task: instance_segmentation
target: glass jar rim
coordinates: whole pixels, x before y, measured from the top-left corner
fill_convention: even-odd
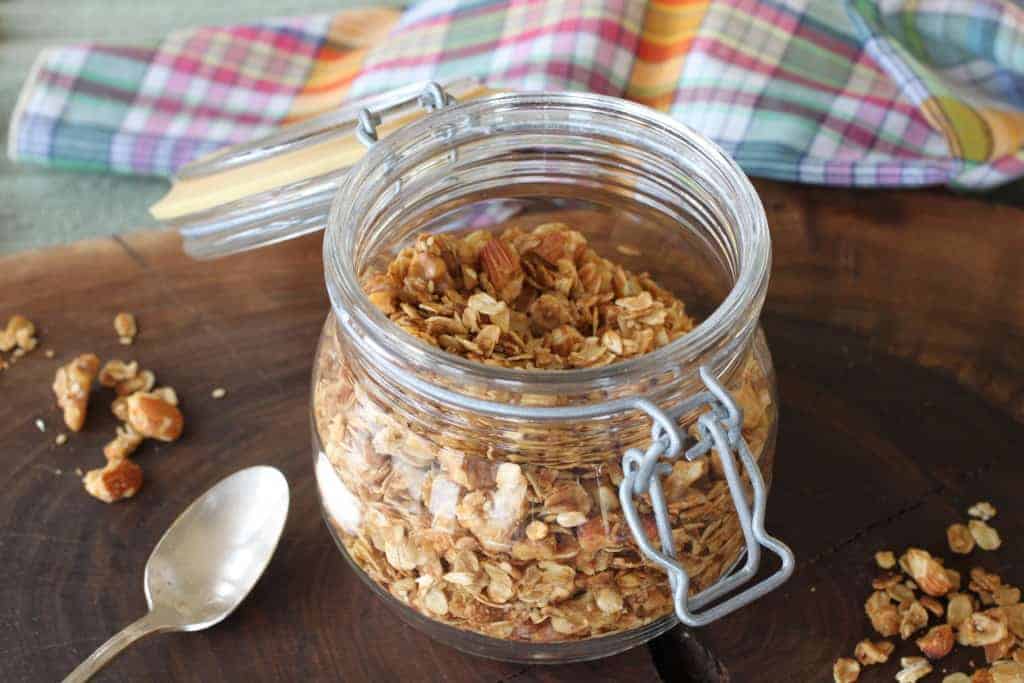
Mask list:
[[[770,240],[766,216],[756,190],[736,163],[713,142],[679,121],[647,107],[612,96],[574,92],[496,94],[447,107],[400,128],[372,146],[352,170],[336,196],[329,215],[323,249],[326,283],[334,310],[342,323],[359,330],[381,362],[396,369],[403,366],[397,361],[413,361],[439,375],[478,382],[512,392],[581,394],[656,371],[671,363],[691,363],[696,376],[696,359],[716,370],[724,359],[707,358],[732,330],[757,327],[745,324],[758,319],[767,286],[771,261]],[[555,370],[518,369],[484,364],[450,353],[406,333],[373,304],[361,286],[353,252],[373,200],[393,179],[390,175],[410,150],[426,147],[443,153],[450,145],[451,131],[472,121],[500,125],[501,113],[514,110],[536,110],[539,115],[557,112],[632,125],[650,135],[648,141],[669,159],[698,152],[729,185],[736,206],[741,210],[736,227],[742,242],[738,273],[729,292],[710,315],[683,336],[647,354],[601,367]]]

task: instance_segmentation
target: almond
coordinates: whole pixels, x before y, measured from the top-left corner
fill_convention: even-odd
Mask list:
[[[513,248],[500,239],[493,237],[484,245],[480,253],[480,260],[482,267],[495,291],[496,297],[510,304],[518,297],[522,290],[523,276],[518,255]]]
[[[564,232],[556,232],[546,233],[541,239],[539,243],[533,250],[536,253],[543,259],[552,265],[556,264],[559,259],[565,258],[566,254],[567,240]]]

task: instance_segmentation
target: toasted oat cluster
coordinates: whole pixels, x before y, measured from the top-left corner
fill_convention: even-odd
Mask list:
[[[583,235],[562,223],[548,223],[529,231],[511,227],[499,236],[481,230],[462,237],[425,233],[394,259],[385,272],[371,273],[365,287],[372,301],[405,331],[447,351],[485,363],[518,368],[559,369],[601,366],[650,352],[689,332],[694,325],[682,302],[652,281],[648,274],[634,274],[596,254]]]
[[[943,678],[944,683],[1024,683],[1024,609],[1019,588],[1002,582],[1001,577],[978,566],[970,570],[966,590],[962,590],[963,580],[959,572],[945,566],[942,560],[919,548],[909,548],[899,559],[899,572],[887,572],[872,581],[873,592],[865,604],[865,611],[875,631],[883,637],[899,636],[904,641],[924,631],[913,641],[922,656],[903,657],[896,679],[904,683],[916,681],[933,672],[932,662],[947,657],[957,645],[981,648],[988,666],[976,669],[972,675],[953,673]],[[841,657],[834,665],[834,680],[838,683],[857,681],[861,667],[885,663],[896,648],[893,642],[864,640],[855,647],[856,661]],[[959,555],[970,554],[976,546],[984,550],[995,549],[1000,543],[988,541],[999,536],[985,521],[971,520],[985,525],[984,530],[955,523],[947,531],[950,550]],[[989,502],[981,502],[970,508],[969,515],[991,520],[997,513]],[[879,551],[875,560],[884,570],[896,565],[877,560],[892,556],[891,551]]]
[[[379,586],[416,611],[442,623],[498,638],[535,642],[582,639],[642,627],[669,614],[674,609],[666,574],[641,556],[621,513],[618,497],[623,449],[649,440],[650,422],[625,417],[592,433],[581,424],[521,424],[511,433],[477,415],[401,408],[350,361],[332,320],[327,323],[317,362],[313,405],[321,452],[317,475],[327,517],[350,558]],[[693,328],[683,304],[644,275],[636,275],[597,255],[580,234],[561,224],[547,224],[531,232],[509,229],[498,238],[483,232],[460,237],[425,235],[364,281],[368,295],[399,327],[431,344],[478,362],[545,371],[607,364],[654,350]],[[676,546],[696,593],[717,580],[740,555],[743,539],[720,461],[714,456],[692,462],[678,461],[663,482]],[[770,441],[775,418],[770,381],[753,355],[731,388],[744,409],[743,433],[764,472],[770,471]],[[656,535],[650,503],[643,497],[637,502],[650,538]]]
[[[172,387],[154,388],[156,379],[152,371],[139,368],[139,363],[112,359],[101,368],[99,356],[90,353],[79,356],[57,370],[53,388],[59,406],[63,410],[65,423],[71,431],[81,431],[85,421],[93,382],[97,379],[101,386],[113,389],[116,395],[110,409],[123,424],[117,429],[115,437],[103,449],[106,465],[86,473],[83,479],[84,489],[97,499],[110,503],[133,497],[143,485],[142,467],[128,459],[146,438],[172,442],[181,436],[185,421],[178,407],[178,398]],[[67,435],[58,435],[57,446],[67,442]]]

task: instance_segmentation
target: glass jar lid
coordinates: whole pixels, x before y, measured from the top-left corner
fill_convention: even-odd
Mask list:
[[[335,110],[247,142],[220,150],[183,166],[174,177],[171,192],[150,209],[156,219],[181,232],[184,250],[194,258],[209,259],[268,245],[323,229],[334,197],[351,167],[362,155],[370,126],[390,131],[456,99],[479,97],[488,92],[476,78],[465,78],[434,84],[414,84],[353,102]],[[435,99],[441,87],[452,99],[440,102]]]

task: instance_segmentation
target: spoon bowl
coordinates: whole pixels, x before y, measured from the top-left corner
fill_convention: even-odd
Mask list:
[[[245,469],[222,480],[189,506],[165,533],[153,550],[145,569],[145,591],[150,610],[162,609],[181,617],[180,630],[193,631],[210,627],[226,618],[246,597],[264,571],[274,552],[286,520],[289,501],[289,490],[284,476],[275,468],[263,466]]]
[[[144,583],[149,612],[103,644],[65,679],[63,683],[78,683],[87,680],[130,644],[149,634],[168,631],[198,631],[217,624],[233,612],[249,593],[263,573],[273,555],[285,524],[289,503],[288,484],[280,471],[267,465],[242,470],[222,480],[190,505],[175,521],[156,545],[146,565]]]

